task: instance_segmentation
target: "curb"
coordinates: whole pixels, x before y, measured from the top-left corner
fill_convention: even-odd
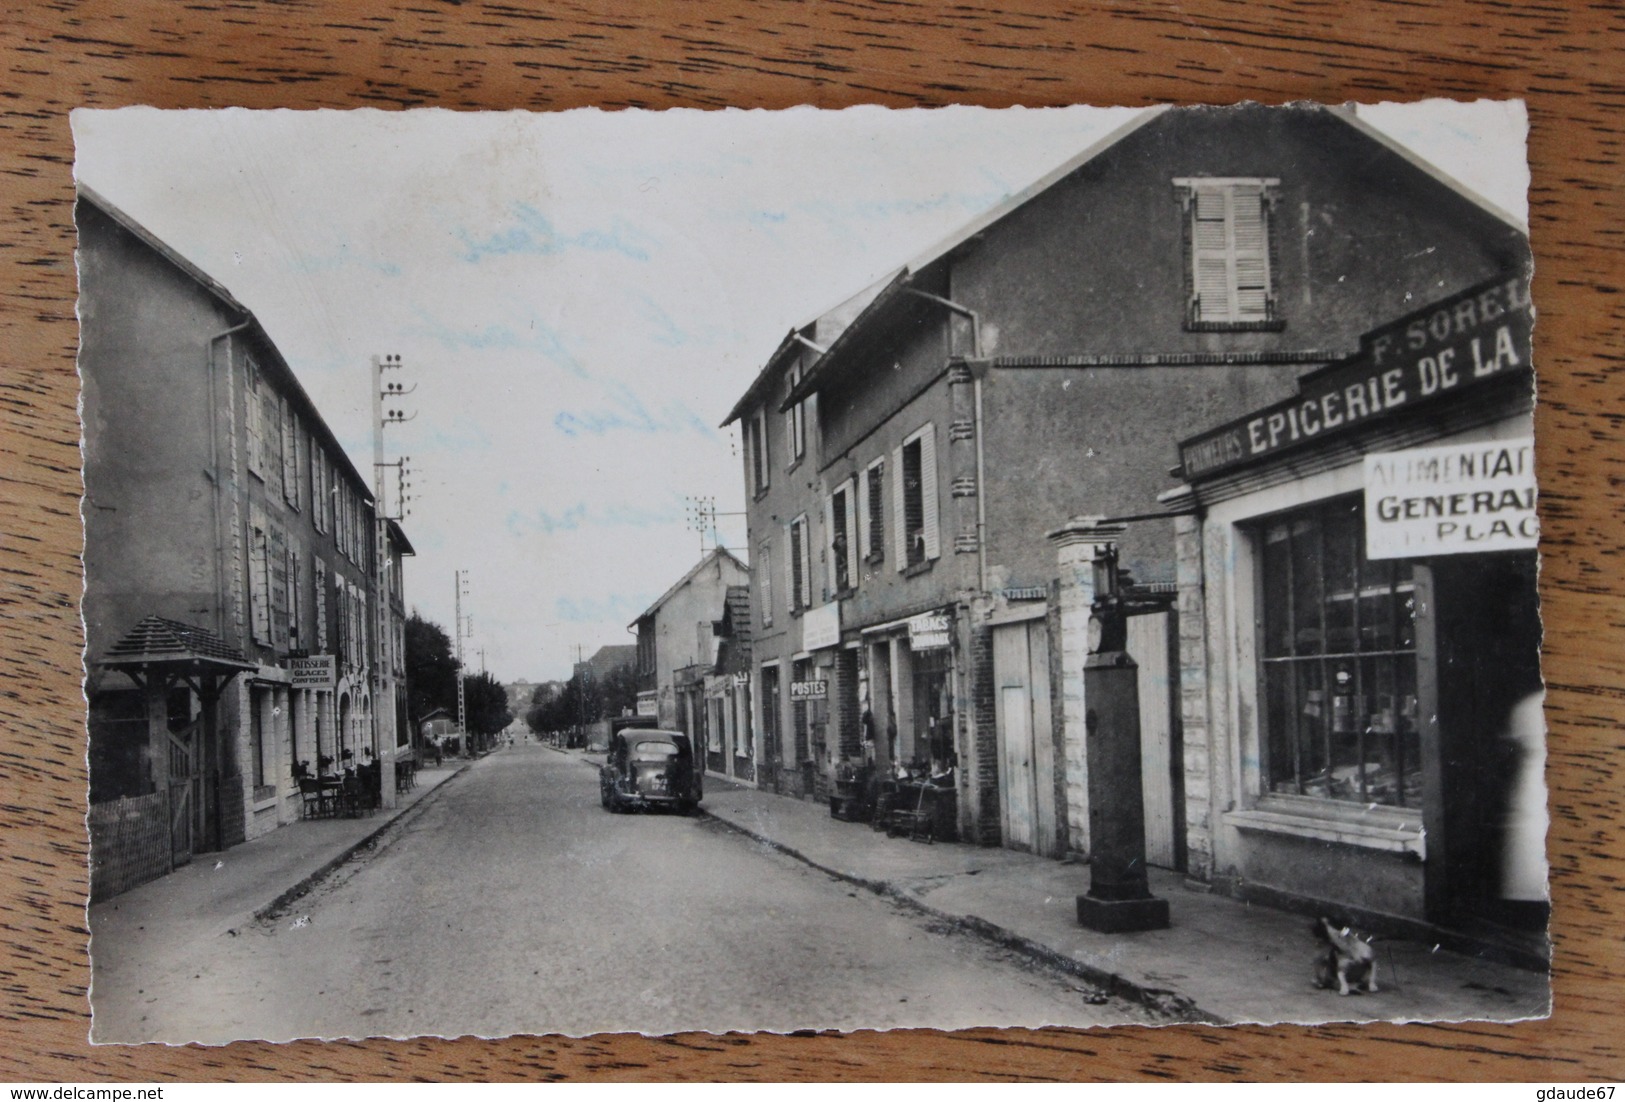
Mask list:
[[[698,813],[814,869],[902,905],[922,915],[944,922],[990,943],[1021,954],[1041,964],[1099,986],[1112,996],[1120,997],[1172,1019],[1171,1024],[1230,1025],[1226,1018],[1200,1008],[1188,997],[1171,990],[1148,987],[1102,967],[1090,964],[978,916],[947,912],[924,903],[888,881],[872,880],[817,862],[791,846],[715,814],[701,805]]]
[[[467,762],[420,799],[379,824],[377,828],[346,847],[333,857],[283,891],[268,903],[252,911],[249,921],[258,922],[277,916],[283,910],[307,894],[322,880],[362,849],[372,845],[387,831],[416,817],[420,811],[438,798],[440,792],[462,775],[475,763],[475,759]]]

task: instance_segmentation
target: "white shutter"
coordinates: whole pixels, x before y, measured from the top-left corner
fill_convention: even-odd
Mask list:
[[[1231,269],[1232,258],[1230,242],[1227,189],[1216,187],[1196,188],[1194,195],[1192,232],[1193,288],[1198,307],[1197,318],[1206,321],[1226,320],[1232,317],[1231,289],[1233,285]]]
[[[854,540],[855,526],[857,486],[863,481],[859,476],[848,480],[847,491],[844,499],[845,509],[842,532],[845,540],[848,578],[849,585],[856,587],[860,574],[859,563],[861,559],[861,540]]]
[[[870,553],[871,533],[869,491],[869,473],[866,469],[855,477],[857,545],[852,549],[852,560],[855,571],[857,563],[867,558]]]
[[[794,610],[798,601],[799,589],[795,574],[798,563],[794,531],[796,521],[785,526],[785,561],[786,577],[785,592],[788,609]]]
[[[810,548],[810,527],[805,516],[799,518],[800,532],[801,566],[801,580],[800,607],[805,608],[811,607]]]
[[[1265,320],[1268,315],[1269,275],[1266,225],[1262,188],[1254,183],[1234,186],[1230,194],[1234,250],[1235,301],[1234,316],[1239,320]]]
[[[773,593],[770,542],[763,542],[759,549],[760,559],[756,573],[761,579],[761,587],[760,591],[762,623],[764,627],[771,626],[773,619]]]
[[[317,558],[314,562],[314,584],[315,652],[326,653],[328,648],[327,595],[326,564]]]
[[[834,544],[837,533],[833,494],[825,495],[824,507],[825,537],[824,547],[826,563],[826,592],[832,596],[838,591],[839,587],[836,572],[836,558]]]
[[[934,442],[934,426],[928,425],[920,438],[921,454],[921,485],[925,559],[937,559],[940,555],[939,514],[937,484],[937,472]]]
[[[894,541],[896,569],[900,572],[908,567],[908,546],[905,479],[904,475],[903,448],[899,447],[893,450],[893,469]]]

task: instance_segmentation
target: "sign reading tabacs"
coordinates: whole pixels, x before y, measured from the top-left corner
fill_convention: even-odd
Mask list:
[[[1420,448],[1364,457],[1365,515],[1367,558],[1374,560],[1536,548],[1539,534],[1533,440],[1523,439]]]
[[[336,664],[334,655],[319,656],[291,659],[291,686],[295,688],[320,689],[331,689],[335,687],[336,679]]]
[[[1316,440],[1336,436],[1402,411],[1439,400],[1531,368],[1531,309],[1526,278],[1519,276],[1479,285],[1364,336],[1359,354],[1299,380],[1297,395],[1181,443],[1181,465],[1187,480],[1204,479]]]
[[[947,648],[950,642],[950,624],[948,614],[939,612],[920,615],[909,620],[908,625],[910,649],[914,651]]]

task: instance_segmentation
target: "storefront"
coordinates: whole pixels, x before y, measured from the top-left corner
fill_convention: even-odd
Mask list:
[[[1181,444],[1186,486],[1163,497],[1178,520],[1180,642],[1187,830],[1191,873],[1239,894],[1373,924],[1424,924],[1477,934],[1545,927],[1543,762],[1529,303],[1522,277],[1479,286],[1368,334],[1358,355],[1300,380],[1298,395]]]

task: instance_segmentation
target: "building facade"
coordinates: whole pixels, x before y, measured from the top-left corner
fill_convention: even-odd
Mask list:
[[[698,753],[708,746],[710,710],[707,703],[707,677],[715,673],[720,637],[717,629],[725,614],[728,590],[749,585],[750,568],[725,548],[717,548],[706,554],[628,627],[637,634],[636,667],[640,704],[653,695],[657,720],[662,728],[683,731],[693,738]]]
[[[860,762],[954,775],[961,838],[1057,855],[1089,852],[1081,640],[1061,632],[1059,604],[1083,596],[1045,536],[1072,515],[1132,518],[1116,547],[1122,566],[1161,610],[1135,619],[1130,647],[1140,665],[1148,758],[1148,837],[1156,863],[1179,867],[1186,860],[1174,520],[1139,519],[1176,480],[1167,472],[1171,442],[1292,394],[1298,377],[1346,358],[1375,324],[1503,270],[1528,248],[1520,229],[1341,110],[1311,108],[1151,111],[989,213],[843,308],[790,334],[728,417],[742,424],[752,557],[759,780],[768,788],[823,798],[838,773]]]
[[[84,433],[86,690],[89,699],[93,864],[97,858],[97,805],[119,805],[120,831],[141,817],[136,804],[166,807],[148,845],[170,850],[162,872],[200,851],[221,849],[270,832],[301,813],[296,771],[338,770],[376,757],[373,679],[379,644],[373,601],[374,514],[371,493],[263,327],[228,291],[95,193],[82,188],[77,205]],[[122,665],[103,662],[150,617],[200,633],[246,661],[215,699],[184,672],[150,676],[123,651]],[[391,615],[404,612],[398,569],[393,572]],[[391,555],[411,552],[397,528]],[[392,664],[401,660],[398,637],[387,641]],[[157,719],[147,685],[164,698]],[[161,726],[169,741],[146,738]],[[129,887],[108,864],[105,875]]]
[[[1179,513],[1179,575],[1188,833],[1192,873],[1247,898],[1280,900],[1368,925],[1421,923],[1483,935],[1498,930],[1546,930],[1545,813],[1532,405],[1531,316],[1526,265],[1410,313],[1368,334],[1357,356],[1301,380],[1293,397],[1187,440],[1180,448],[1186,483],[1163,497]]]

